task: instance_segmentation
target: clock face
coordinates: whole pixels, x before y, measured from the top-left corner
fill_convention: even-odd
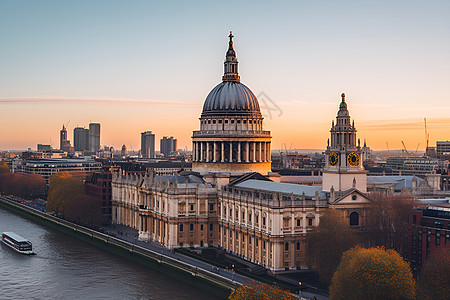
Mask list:
[[[336,165],[336,164],[338,161],[338,156],[335,152],[331,152],[333,153],[330,153],[329,157],[329,161],[330,165]]]
[[[352,152],[348,155],[347,159],[348,163],[352,166],[358,166],[360,157],[359,158],[359,154],[354,152]]]

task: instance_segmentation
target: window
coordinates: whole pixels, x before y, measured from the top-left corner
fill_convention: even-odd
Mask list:
[[[228,124],[228,120],[225,120],[225,124]]]
[[[289,249],[289,244],[287,241],[285,244],[285,251],[288,251]]]
[[[231,120],[231,124],[234,124],[234,120]]]
[[[214,210],[214,204],[210,204],[210,210]]]
[[[252,220],[252,216],[251,213],[249,213],[248,217],[248,221],[250,224]]]
[[[221,124],[222,124],[222,120],[219,120],[218,123]]]
[[[203,224],[201,224],[200,229],[202,232],[203,230]]]
[[[193,226],[194,228],[193,224],[190,224],[190,231],[193,231]]]
[[[312,218],[308,218],[308,225],[311,226],[313,225],[313,219]]]
[[[216,124],[216,120],[213,120],[213,124]]]
[[[245,212],[242,212],[242,222],[245,222]]]
[[[259,224],[259,217],[257,214],[255,217],[256,224]]]
[[[296,226],[299,227],[301,226],[301,219],[297,219],[296,222]]]
[[[247,120],[243,120],[243,123],[246,124],[247,124]]]
[[[417,216],[415,215],[413,215],[413,224],[417,224]]]
[[[296,250],[300,250],[300,242],[297,242],[296,246]]]
[[[266,249],[266,241],[264,241],[263,244],[263,249]]]
[[[213,224],[209,224],[211,225],[208,227],[210,227],[209,230],[212,231],[213,229]],[[220,229],[220,228],[219,227],[219,229]]]
[[[183,224],[181,224],[180,227],[180,231],[183,231],[184,227],[183,229]]]
[[[352,212],[350,215],[350,226],[358,226],[359,224],[359,214],[356,212]]]
[[[194,209],[194,205],[191,204],[190,206],[190,210],[193,211]]]
[[[208,124],[211,124],[211,120],[208,120]]]
[[[262,222],[263,224],[261,225],[266,226],[266,217],[263,217]]]

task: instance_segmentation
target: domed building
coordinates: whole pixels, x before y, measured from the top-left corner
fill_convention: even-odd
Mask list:
[[[238,73],[238,63],[233,46],[233,36],[230,31],[229,40],[229,46],[224,64],[224,73],[221,83],[214,87],[205,100],[200,120],[200,131],[193,131],[193,157],[192,170],[204,175],[210,173],[225,173],[231,176],[236,176],[251,172],[258,172],[266,176],[271,170],[271,138],[270,131],[263,131],[263,119],[257,98],[247,86],[241,83]]]

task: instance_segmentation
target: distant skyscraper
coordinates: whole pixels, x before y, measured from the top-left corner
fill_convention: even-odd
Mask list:
[[[89,126],[89,151],[92,152],[97,152],[100,148],[100,123],[90,123]]]
[[[123,145],[121,151],[121,155],[122,157],[126,157],[128,154],[126,145]]]
[[[74,150],[77,151],[82,151],[89,150],[89,130],[85,128],[81,127],[76,127],[74,130]]]
[[[177,147],[177,139],[175,139],[172,137],[162,137],[164,138],[160,140],[160,152],[166,157],[170,155],[172,151],[173,152],[176,151]]]
[[[141,151],[142,157],[149,158],[154,158],[155,156],[155,135],[150,131],[146,131],[141,133]]]
[[[65,146],[67,144],[65,143],[67,140],[67,131],[63,123],[62,129],[60,131],[60,148],[62,151]]]

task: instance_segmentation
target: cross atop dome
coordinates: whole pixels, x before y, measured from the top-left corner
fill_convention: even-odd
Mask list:
[[[238,63],[236,58],[236,54],[233,48],[233,37],[234,37],[231,31],[230,30],[229,39],[229,47],[226,53],[226,58],[224,64],[224,74],[222,78],[223,82],[240,82],[240,78],[238,74]]]

